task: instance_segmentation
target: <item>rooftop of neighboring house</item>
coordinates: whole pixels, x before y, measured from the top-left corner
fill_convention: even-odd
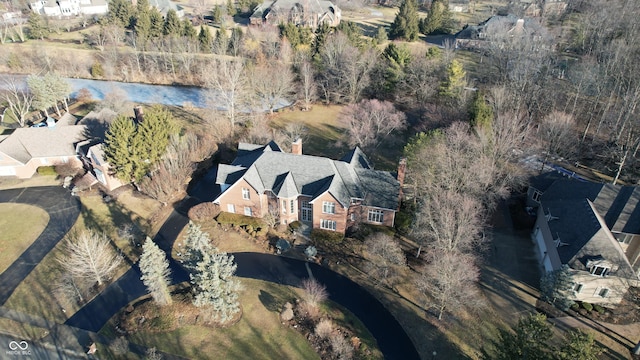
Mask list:
[[[243,178],[259,193],[269,190],[279,197],[288,198],[304,195],[313,199],[326,192],[331,193],[343,206],[348,207],[353,199],[361,199],[364,205],[396,210],[398,206],[399,183],[391,172],[373,170],[365,155],[359,148],[355,148],[339,161],[323,157],[295,154],[282,152],[278,145],[272,142],[264,146],[240,143],[237,157],[230,166],[221,164],[218,169],[216,183],[230,185]]]
[[[321,14],[327,12],[335,12],[340,13],[340,9],[333,3],[327,0],[319,0],[308,2],[301,2],[298,0],[268,0],[257,6],[251,16],[253,18],[263,18],[269,11],[277,9],[283,9],[288,12],[291,9],[297,6],[301,6],[305,8],[305,10],[312,13]]]
[[[102,141],[111,121],[118,115],[110,109],[103,109],[98,112],[92,111],[79,121],[73,115],[66,113],[58,121],[48,118],[48,123],[54,126],[37,128],[29,127],[16,129],[12,134],[0,138],[0,152],[24,164],[33,158],[67,156],[76,156],[76,145],[91,144]]]
[[[638,203],[640,196],[640,189],[634,187],[586,182],[563,178],[554,181],[545,189],[538,189],[544,191],[540,199],[540,204],[546,216],[553,239],[558,242],[557,249],[561,263],[568,264],[575,269],[586,269],[586,263],[598,256],[618,265],[618,269],[611,271],[629,277],[633,272],[625,256],[613,235],[611,231],[640,234],[640,207]]]
[[[163,16],[167,16],[166,15],[169,10],[174,10],[180,16],[182,16],[183,7],[170,0],[149,0],[150,6],[155,7]]]
[[[458,39],[469,39],[488,38],[492,36],[514,35],[519,34],[531,36],[547,36],[547,30],[540,24],[539,20],[531,18],[521,18],[512,14],[508,15],[495,15],[477,25],[467,25],[459,32],[454,36]]]

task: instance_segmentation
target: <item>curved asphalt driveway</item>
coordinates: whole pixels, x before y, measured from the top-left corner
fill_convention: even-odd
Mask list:
[[[73,226],[80,212],[80,203],[78,199],[70,195],[69,191],[61,187],[34,187],[0,191],[0,203],[21,203],[40,207],[49,214],[49,222],[38,238],[20,256],[15,262],[0,275],[0,306],[6,302],[18,286],[40,262],[55,246]],[[22,225],[29,227],[28,222]]]
[[[419,359],[418,353],[404,330],[397,321],[378,300],[360,286],[347,278],[328,269],[303,261],[268,254],[254,253],[234,253],[237,266],[236,276],[264,280],[292,286],[299,286],[302,280],[308,278],[310,271],[319,282],[326,286],[330,299],[347,308],[362,321],[376,339],[385,359]],[[95,332],[99,331],[113,315],[130,302],[147,293],[146,289],[140,280],[140,272],[138,267],[134,266],[129,271],[71,317],[65,324]],[[180,231],[189,222],[186,217],[174,211],[165,223],[154,240],[161,248],[169,253],[173,243]],[[188,275],[180,264],[171,259],[170,264],[174,284],[188,280]]]

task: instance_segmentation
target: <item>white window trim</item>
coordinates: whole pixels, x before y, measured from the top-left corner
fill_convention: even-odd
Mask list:
[[[235,213],[235,205],[233,204],[227,204],[227,212],[231,213]]]
[[[335,214],[336,212],[335,207],[336,207],[334,202],[324,201],[323,200],[322,209],[322,213],[327,214]]]
[[[603,277],[607,276],[610,273],[611,269],[612,268],[604,266],[598,265],[593,265],[589,271],[591,275]],[[598,269],[603,269],[602,273],[600,274],[596,274],[596,273]]]
[[[242,198],[245,200],[250,200],[250,190],[247,188],[242,188]]]
[[[325,219],[321,219],[320,222],[320,228],[325,230],[336,231],[337,225],[336,221],[332,220]]]
[[[295,200],[291,199],[293,200],[290,200],[290,212],[291,214],[295,213]]]
[[[369,209],[367,218],[369,222],[382,224],[384,221],[384,212],[383,210],[375,209]]]
[[[245,206],[244,209],[244,215],[247,216],[253,216],[252,210],[251,207]]]

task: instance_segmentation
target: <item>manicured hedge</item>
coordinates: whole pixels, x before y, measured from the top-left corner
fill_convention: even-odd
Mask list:
[[[320,229],[312,229],[310,234],[311,240],[317,244],[331,243],[336,244],[341,242],[344,238],[344,234],[338,232]]]
[[[37,172],[39,175],[48,176],[57,176],[57,174],[54,166],[42,166],[37,168]]]
[[[224,212],[221,212],[216,219],[219,224],[244,227],[252,226],[255,229],[259,229],[267,226],[260,220],[260,219],[243,215]]]

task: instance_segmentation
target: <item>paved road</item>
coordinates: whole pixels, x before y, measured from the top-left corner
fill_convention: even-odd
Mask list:
[[[80,203],[78,199],[71,196],[69,191],[61,187],[33,187],[0,191],[0,203],[19,203],[37,206],[49,213],[49,222],[44,230],[28,249],[24,251],[12,265],[0,275],[0,305],[4,304],[10,297],[17,287],[64,236],[74,224],[80,212]]]
[[[385,359],[419,359],[418,353],[404,330],[392,315],[369,293],[351,280],[325,268],[299,260],[261,253],[234,253],[238,267],[236,276],[257,279],[293,286],[299,286],[302,280],[309,277],[306,265],[308,264],[314,277],[327,287],[331,299],[348,309],[362,321],[376,339]],[[139,267],[135,266],[64,323],[64,324],[95,332],[99,331],[113,315],[130,302],[145,294],[146,290],[140,279]],[[162,227],[154,239],[163,250],[169,252],[178,234],[189,220],[175,210]],[[171,259],[170,266],[174,283],[186,281],[189,277],[180,264]]]

